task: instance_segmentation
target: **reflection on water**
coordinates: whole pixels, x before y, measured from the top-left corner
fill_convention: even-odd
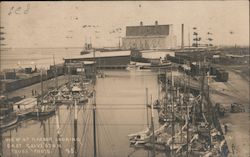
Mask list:
[[[136,132],[143,130],[147,124],[146,109],[145,105],[146,99],[146,93],[145,89],[148,88],[149,92],[153,99],[157,98],[158,89],[156,73],[149,71],[135,71],[105,71],[107,77],[98,79],[95,87],[96,93],[96,102],[97,106],[96,113],[97,139],[97,156],[105,157],[120,156],[118,157],[128,156],[134,149],[129,147],[129,141],[127,135]],[[82,106],[78,106],[77,111],[77,133],[74,127],[74,118],[75,112],[73,103],[71,106],[61,105],[55,115],[42,119],[31,119],[23,121],[16,127],[11,130],[8,130],[2,133],[2,149],[4,156],[10,156],[14,157],[18,156],[33,157],[39,157],[44,156],[48,157],[73,156],[85,157],[93,156],[93,122],[92,101],[89,101],[89,104]],[[149,153],[143,150],[139,150],[131,154],[131,156],[147,156]],[[158,118],[156,115],[155,119],[156,127],[158,126]],[[73,152],[77,148],[77,153]],[[77,134],[76,138],[73,137]]]

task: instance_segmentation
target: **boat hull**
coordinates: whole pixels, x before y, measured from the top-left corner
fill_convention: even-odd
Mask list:
[[[46,110],[42,111],[39,111],[36,109],[32,112],[29,113],[29,116],[34,116],[32,117],[37,116],[37,117],[44,116],[48,116],[54,114],[55,114],[56,108],[57,107],[53,107]]]
[[[4,122],[4,119],[1,120],[0,125],[0,129],[3,129],[11,126],[16,124],[18,121],[18,116],[15,116],[15,117],[8,121],[9,122]]]

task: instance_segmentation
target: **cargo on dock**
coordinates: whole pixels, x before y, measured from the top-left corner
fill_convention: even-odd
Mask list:
[[[41,81],[41,74],[37,70],[30,73],[30,69],[28,67],[28,70],[25,68],[24,72],[23,69],[16,70],[14,69],[13,71],[2,74],[5,76],[0,80],[1,93],[8,92],[9,92],[25,87],[32,85]],[[54,78],[55,77],[60,76],[64,74],[64,65],[62,64],[57,64],[59,65],[51,66],[46,72],[45,77],[43,77],[43,81]]]

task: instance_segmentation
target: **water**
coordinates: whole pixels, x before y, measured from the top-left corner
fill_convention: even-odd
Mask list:
[[[0,62],[1,68],[0,70],[7,69],[16,68],[20,68],[30,67],[34,68],[35,66],[44,68],[48,68],[49,66],[54,64],[53,61],[53,55],[55,56],[55,60],[56,64],[63,63],[63,58],[66,58],[76,56],[80,54],[81,48],[15,48],[11,49],[1,49],[0,52],[1,50],[0,57],[1,55]]]
[[[63,58],[67,58],[74,57],[80,55],[82,48],[14,48],[12,49],[1,49],[0,52],[0,71],[4,69],[21,68],[30,67],[34,68],[35,66],[38,67],[47,68],[51,65],[53,65],[53,55],[55,56],[55,60],[56,64],[63,63]],[[163,58],[168,54],[173,56],[174,52],[172,51],[164,52],[158,51],[160,52],[146,52],[141,55],[146,58]]]
[[[147,125],[147,120],[145,104],[146,100],[146,94],[145,90],[147,87],[149,91],[149,95],[152,95],[153,100],[157,98],[158,89],[157,82],[157,73],[149,71],[127,71],[104,71],[107,77],[98,79],[95,87],[96,93],[96,101],[97,107],[96,111],[97,141],[97,155],[101,157],[113,157],[111,156],[127,157],[134,149],[129,146],[128,134],[137,132],[143,130]],[[74,128],[74,106],[60,105],[57,114],[43,120],[35,119],[26,120],[9,130],[5,131],[2,135],[2,148],[4,156],[10,156],[15,157],[19,156],[32,157],[36,156],[39,157],[59,157],[61,152],[62,156],[74,156]],[[78,156],[93,156],[93,123],[92,104],[90,101],[87,105],[78,107],[77,122],[77,144]],[[136,157],[147,156],[148,152],[144,150],[138,150],[130,156]],[[57,138],[57,115],[60,122],[60,138]],[[158,118],[155,110],[155,119],[156,129],[158,125],[157,122]],[[61,150],[55,145],[58,144],[58,139],[60,139],[61,146]]]
[[[125,157],[129,156],[134,157],[148,156],[150,152],[141,149],[137,150],[133,153],[134,149],[129,146],[128,134],[134,133],[143,130],[147,125],[146,106],[145,108],[146,98],[146,88],[148,88],[149,98],[149,103],[152,94],[152,100],[156,99],[158,94],[157,73],[149,71],[134,71],[118,70],[116,71],[103,71],[108,76],[104,78],[98,78],[95,86],[96,94],[96,101],[97,107],[96,111],[97,141],[97,153],[98,157]],[[75,156],[74,151],[75,142],[74,141],[74,110],[73,106],[61,105],[55,115],[41,120],[36,118],[24,120],[11,128],[3,132],[0,137],[1,144],[0,149],[3,153],[3,157],[61,157],[59,156],[68,157]],[[1,67],[2,69],[32,66],[37,65],[37,67],[47,67],[53,64],[53,55],[54,53],[56,63],[62,63],[64,57],[72,57],[78,55],[81,49],[69,49],[61,48],[59,49],[9,49],[1,51]],[[87,105],[78,107],[77,111],[77,156],[86,157],[93,156],[93,117],[92,104],[90,101]],[[158,113],[154,111],[155,128],[158,128]],[[57,129],[57,118],[58,118],[60,130]],[[61,133],[58,138],[58,131]]]

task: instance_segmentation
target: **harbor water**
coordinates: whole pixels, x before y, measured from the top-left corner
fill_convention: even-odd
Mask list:
[[[54,64],[53,61],[53,56],[54,54],[56,64],[63,63],[63,58],[67,58],[75,56],[80,54],[81,48],[4,48],[0,50],[1,52],[0,56],[1,56],[0,60],[1,70],[6,69],[20,68],[24,68],[29,67],[34,68],[35,66],[39,68],[41,67],[44,68],[48,68],[49,66]]]
[[[148,88],[148,102],[154,101],[158,96],[157,72],[147,71],[140,71],[134,69],[130,70],[124,70],[102,71],[107,75],[103,78],[98,78],[95,86],[96,96],[96,126],[97,156],[104,157],[110,157],[115,156],[123,157],[132,156],[137,157],[150,155],[150,152],[142,149],[135,150],[130,147],[128,134],[135,133],[141,131],[147,127],[147,123],[147,119],[146,98],[146,88]],[[20,157],[39,157],[84,156],[88,157],[93,155],[94,150],[93,143],[93,100],[91,100],[85,105],[77,107],[77,115],[75,116],[74,104],[69,105],[63,104],[58,107],[56,114],[43,119],[33,118],[29,118],[22,121],[16,125],[6,130],[1,133],[1,148],[3,156]],[[26,60],[21,62],[27,65],[35,58],[42,58],[35,63],[45,66],[53,64],[53,52],[48,50],[41,56],[42,50],[36,55],[33,54],[31,58]],[[8,58],[9,54],[5,54],[6,60],[9,59],[8,63],[4,64],[5,68],[13,68],[18,59],[13,56]],[[62,51],[54,55],[56,56],[61,55],[61,59],[65,55],[78,55],[79,51],[73,50],[71,54],[69,51]],[[155,129],[159,127],[158,120],[158,112],[154,110]],[[59,63],[60,57],[56,59]],[[147,114],[150,116],[150,109]],[[76,121],[73,119],[77,117]]]
[[[149,104],[151,100],[151,95],[153,100],[157,98],[158,93],[157,78],[157,74],[150,71],[105,71],[106,77],[104,78],[98,78],[95,86],[96,96],[96,127],[97,155],[103,157],[122,156],[126,157],[135,150],[129,146],[129,140],[127,135],[133,133],[141,131],[146,128],[147,124],[146,105],[146,93],[145,89],[148,88]],[[74,104],[70,105],[60,105],[58,110],[55,115],[42,119],[33,118],[25,120],[2,133],[2,148],[4,156],[23,156],[27,157],[42,156],[52,157],[63,156],[74,156],[75,136],[76,134],[77,146],[77,156],[93,156],[93,115],[92,104],[93,100],[90,100],[87,105],[77,107],[77,133],[75,133],[74,122],[75,113]],[[144,156],[148,154],[148,152],[144,150],[138,150],[130,156]],[[158,127],[157,117],[157,113],[155,109],[154,114],[156,127]],[[57,146],[59,142],[61,146]],[[58,138],[58,132],[60,136]]]

